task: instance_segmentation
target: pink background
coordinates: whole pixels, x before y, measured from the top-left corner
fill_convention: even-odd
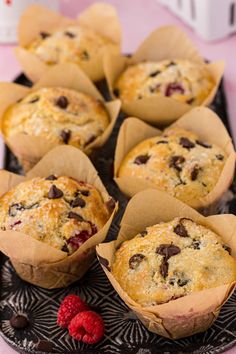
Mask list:
[[[211,43],[205,42],[195,35],[192,30],[187,27],[167,10],[159,5],[156,0],[114,0],[104,1],[112,4],[116,7],[122,24],[123,32],[123,52],[129,53],[136,49],[140,42],[153,30],[159,26],[169,24],[176,24],[183,27],[198,47],[202,55],[206,58],[212,60],[224,59],[226,63],[225,80],[225,87],[228,104],[228,109],[234,138],[236,139],[236,122],[235,118],[236,112],[236,66],[235,62],[236,52],[236,36],[232,36],[222,41]],[[0,46],[0,81],[12,81],[21,71],[21,70],[13,55],[13,46]],[[65,0],[61,2],[61,9],[63,13],[70,16],[74,16],[80,11],[96,1],[90,0]],[[0,337],[0,354],[12,354],[16,352],[7,346]],[[236,349],[232,349],[226,354],[236,354]],[[0,140],[0,153],[3,146]]]

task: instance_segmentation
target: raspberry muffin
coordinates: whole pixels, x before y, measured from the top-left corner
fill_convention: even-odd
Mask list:
[[[9,191],[0,198],[0,229],[5,231],[10,230],[22,232],[57,249],[71,254],[76,251],[79,247],[103,227],[110,217],[113,207],[112,200],[104,201],[99,191],[91,185],[65,176],[57,177],[52,175],[45,178],[37,177],[21,183]]]
[[[236,280],[236,262],[230,255],[230,249],[227,245],[223,244],[221,238],[211,230],[187,218],[175,218],[174,220],[148,227],[132,239],[124,242],[116,252],[114,261],[112,267],[112,273],[123,289],[131,298],[142,306],[150,306],[164,303],[192,293],[230,283]]]
[[[34,54],[45,63],[51,65],[68,62],[77,64],[85,71],[88,64],[99,56],[103,56],[107,48],[114,46],[114,43],[108,38],[97,33],[91,29],[74,25],[65,29],[61,29],[54,32],[40,32],[38,36],[26,49],[30,52]]]
[[[101,101],[81,92],[65,88],[57,87],[51,87],[49,88],[41,88],[34,91],[29,94],[21,100],[8,108],[3,117],[2,130],[6,139],[20,133],[35,137],[40,137],[56,144],[67,144],[72,145],[83,150],[92,142],[102,134],[109,124],[109,116],[104,105]]]
[[[201,140],[195,133],[174,127],[165,130],[162,135],[148,139],[140,143],[129,152],[122,162],[118,172],[118,177],[122,177],[127,176],[132,177],[136,177],[151,183],[159,189],[165,191],[189,205],[194,207],[197,201],[204,197],[212,191],[218,181],[227,158],[226,153],[218,146]]]
[[[200,105],[206,98],[208,96],[214,85],[214,81],[205,65],[198,64],[187,60],[181,60],[166,60],[159,62],[144,62],[129,66],[121,75],[116,82],[114,92],[115,96],[119,97],[123,103],[127,103],[144,98],[151,97],[157,97],[161,96],[170,97],[184,103],[196,106]]]

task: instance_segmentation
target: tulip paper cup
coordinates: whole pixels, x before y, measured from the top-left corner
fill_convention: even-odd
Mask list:
[[[196,211],[183,203],[163,192],[151,189],[141,192],[134,196],[130,201],[123,216],[120,229],[117,240],[107,243],[99,244],[96,248],[97,255],[101,265],[113,287],[129,308],[132,309],[148,330],[168,338],[176,339],[192,335],[199,332],[203,332],[211,326],[218,315],[223,305],[230,296],[235,288],[235,282],[204,290],[155,306],[143,307],[130,298],[126,292],[121,287],[114,277],[111,271],[116,251],[123,242],[132,238],[149,226],[162,222],[166,222],[170,221],[176,217],[181,217],[188,218],[210,229],[218,234],[226,244],[230,246],[232,250],[232,256],[236,258],[236,216],[232,215],[219,215],[204,217]]]
[[[21,278],[35,285],[49,289],[65,287],[81,278],[90,266],[95,254],[95,246],[99,243],[104,241],[115,213],[118,207],[117,203],[109,219],[103,227],[80,246],[80,248],[70,255],[67,253],[52,247],[26,234],[15,231],[0,231],[0,250],[9,257],[16,271]],[[33,177],[46,177],[53,174],[60,176],[69,176],[79,181],[83,181],[92,185],[100,192],[104,202],[108,202],[111,198],[108,194],[95,169],[86,155],[76,148],[68,146],[59,146],[48,153],[25,177],[14,174],[4,170],[0,171],[0,195],[4,194],[17,184]]]

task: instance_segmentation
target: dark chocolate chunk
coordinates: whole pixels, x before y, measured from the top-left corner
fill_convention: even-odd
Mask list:
[[[53,352],[53,343],[49,341],[45,340],[39,340],[39,341],[37,345],[37,351],[44,352]]]
[[[223,159],[224,161],[224,156],[221,154],[217,154],[216,157],[217,159],[222,161]]]
[[[201,169],[197,164],[196,166],[194,166],[191,172],[191,180],[194,181],[196,180]]]
[[[185,90],[184,89],[181,85],[182,84],[174,83],[169,83],[166,88],[165,92],[165,96],[168,97],[172,96],[175,93],[184,94]]]
[[[143,98],[143,96],[142,95],[138,95],[137,99],[139,100]]]
[[[76,34],[73,33],[68,31],[65,31],[64,33],[67,37],[72,38],[76,37]]]
[[[231,256],[231,248],[230,247],[226,245],[222,245],[222,246]]]
[[[69,250],[66,244],[65,243],[61,249],[61,251],[68,253],[69,251]]]
[[[201,243],[200,240],[196,240],[194,239],[192,243],[192,246],[190,246],[194,249],[199,250],[200,248]]]
[[[120,90],[117,88],[116,87],[113,91],[113,94],[117,97],[121,96],[120,95]]]
[[[158,248],[157,246],[156,253],[163,256],[167,260],[171,257],[176,255],[180,253],[181,251],[179,247],[172,244],[161,244]]]
[[[149,74],[149,77],[154,77],[160,74],[162,72],[159,70],[157,70]]]
[[[166,278],[168,275],[168,269],[169,265],[166,259],[164,258],[163,257],[162,262],[160,266],[160,272],[163,278]]]
[[[15,314],[17,315],[13,315],[10,320],[10,325],[15,329],[25,329],[29,324],[29,322],[26,316],[22,315]]]
[[[97,136],[93,135],[85,142],[85,146],[86,146],[93,142],[96,138],[96,137]]]
[[[111,269],[109,265],[109,261],[103,257],[98,254],[97,255],[98,259],[101,265],[103,265],[110,273]]]
[[[140,234],[142,237],[146,236],[148,233],[145,229],[144,231],[141,231]]]
[[[25,207],[20,203],[14,203],[16,204],[12,204],[9,208],[8,212],[9,216],[14,217],[16,216],[18,211],[21,211],[25,209]]]
[[[81,59],[84,60],[89,60],[90,58],[89,53],[85,50],[84,50],[81,55]]]
[[[111,197],[106,203],[106,206],[109,212],[112,213],[115,207],[116,203],[114,199],[114,198]]]
[[[66,109],[69,103],[69,102],[66,96],[61,96],[59,97],[58,97],[56,101],[56,105],[62,109]]]
[[[82,190],[81,189],[80,194],[84,196],[89,196],[90,195],[90,191],[88,190]]]
[[[52,185],[49,191],[48,196],[49,199],[57,199],[62,197],[63,196],[63,192],[58,188],[54,185]]]
[[[44,179],[46,180],[57,180],[57,177],[54,175],[49,175],[49,176]]]
[[[132,256],[129,260],[129,268],[132,269],[136,269],[139,265],[146,257],[142,254],[136,254]]]
[[[169,167],[172,167],[179,171],[182,171],[182,165],[185,161],[185,158],[183,156],[179,155],[174,155],[176,156],[172,156],[170,160]]]
[[[48,37],[50,37],[50,33],[43,31],[41,31],[40,34],[41,38],[44,39]]]
[[[180,139],[180,143],[179,141],[180,145],[181,145],[185,148],[190,149],[195,147],[195,144],[187,138],[185,137],[181,137]]]
[[[70,211],[68,214],[68,218],[73,219],[75,219],[80,222],[84,221],[83,217],[80,215],[74,212]]]
[[[184,225],[180,223],[181,224],[176,225],[173,230],[175,233],[181,237],[189,237],[188,233]]]
[[[38,102],[40,98],[38,97],[34,97],[36,98],[32,98],[28,103],[30,103],[30,104]]]
[[[173,61],[170,62],[170,63],[166,65],[167,68],[173,66],[175,66],[177,64]]]
[[[202,185],[205,187],[207,187],[207,184],[203,182],[202,181]]]
[[[62,130],[60,134],[60,135],[62,139],[65,144],[68,144],[71,134],[71,131],[69,130]]]
[[[135,164],[139,165],[146,164],[150,158],[150,156],[146,155],[140,155],[136,157],[134,161]]]
[[[72,208],[78,207],[83,208],[85,207],[86,203],[82,198],[78,197],[72,201],[71,204]]]
[[[190,99],[186,101],[186,103],[191,105],[195,100],[195,98],[190,98]]]
[[[201,140],[196,140],[196,143],[201,146],[205,148],[212,148],[212,145],[209,144],[205,142],[199,141]]]
[[[168,144],[168,141],[164,140],[161,140],[156,143],[157,144]]]
[[[177,284],[179,287],[182,287],[186,285],[189,281],[190,280],[184,279],[178,279]]]
[[[169,280],[169,284],[173,286],[175,285],[175,278],[170,278]]]

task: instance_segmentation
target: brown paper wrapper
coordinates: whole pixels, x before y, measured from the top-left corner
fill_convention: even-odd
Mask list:
[[[109,38],[112,44],[107,47],[107,53],[114,54],[118,54],[120,52],[121,42],[121,27],[115,8],[109,4],[101,3],[97,3],[87,8],[75,21],[40,5],[34,4],[28,7],[21,16],[18,28],[18,36],[19,46],[15,50],[16,56],[22,67],[24,72],[30,80],[34,82],[38,81],[41,77],[52,65],[48,65],[35,55],[27,50],[26,47],[37,37],[40,32],[51,32],[65,28],[71,25],[78,25],[89,28],[97,33]],[[104,77],[103,64],[103,55],[98,54],[93,60],[90,60],[84,64],[84,72],[94,81],[100,80]]]
[[[219,179],[213,190],[206,196],[198,200],[191,206],[197,209],[202,213],[206,215],[213,214],[216,210],[219,200],[228,189],[233,180],[235,167],[235,153],[231,138],[219,117],[212,111],[205,107],[197,107],[187,113],[169,127],[177,126],[184,129],[189,130],[197,134],[201,140],[220,146],[224,150],[227,155],[227,159]],[[123,193],[130,197],[142,190],[149,188],[157,188],[155,184],[134,176],[125,176],[119,177],[118,173],[121,163],[129,151],[138,144],[144,140],[161,134],[162,132],[156,128],[152,127],[136,118],[129,118],[125,120],[120,129],[117,141],[114,163],[114,178],[120,189]]]
[[[12,83],[0,83],[0,125],[6,143],[14,154],[15,154],[21,163],[25,171],[29,171],[45,154],[58,144],[57,142],[49,141],[40,137],[26,135],[25,133],[17,134],[8,138],[4,136],[4,132],[2,128],[4,117],[4,113],[8,107],[19,99],[24,97],[31,92],[41,87],[63,87],[82,92],[102,101],[104,104],[109,114],[110,122],[103,134],[101,135],[86,147],[85,153],[89,154],[92,150],[97,149],[105,143],[109,137],[115,124],[120,108],[120,101],[117,100],[106,103],[101,95],[95,86],[87,76],[74,64],[59,64],[46,72],[37,83],[31,89]]]
[[[133,54],[131,58],[127,58],[121,55],[115,55],[107,54],[104,59],[104,70],[110,93],[114,98],[113,90],[116,82],[121,73],[130,65],[145,61],[161,61],[167,59],[173,60],[176,59],[186,59],[201,64],[205,64],[212,77],[215,84],[208,96],[201,105],[206,106],[212,102],[216,93],[224,71],[224,61],[219,61],[214,63],[206,64],[186,34],[177,27],[173,26],[166,26],[158,29],[150,34]],[[151,97],[144,98],[127,103],[122,103],[122,109],[128,116],[134,116],[157,126],[164,126],[168,125],[180,117],[187,112],[192,109],[191,105],[178,101],[170,97]]]
[[[77,280],[80,279],[90,266],[95,253],[95,246],[99,243],[104,241],[115,213],[116,213],[118,206],[117,204],[107,223],[93,236],[88,240],[75,252],[71,255],[56,249],[23,233],[14,231],[0,231],[0,250],[9,257],[16,271],[21,278],[35,285],[50,289],[54,288],[65,287]],[[87,156],[79,150],[70,146],[58,146],[45,155],[43,159],[24,177],[2,170],[0,172],[0,195],[4,194],[14,186],[25,180],[36,176],[45,177],[52,174],[61,175],[65,175],[91,184],[99,190],[105,202],[110,198],[95,169]]]
[[[115,251],[123,241],[131,239],[147,227],[162,222],[166,222],[170,221],[176,217],[187,217],[211,229],[215,232],[220,235],[223,241],[232,248],[232,256],[236,259],[236,217],[233,215],[220,215],[205,217],[185,204],[163,192],[153,189],[149,189],[141,192],[134,196],[129,202],[121,222],[121,225],[117,240],[103,244],[99,244],[96,248],[98,258],[109,280],[119,295],[127,305],[135,312],[137,316],[149,330],[153,332],[168,338],[175,339],[185,337],[200,332],[204,331],[211,326],[218,314],[222,306],[230,296],[235,288],[236,282],[194,293],[169,302],[164,304],[148,307],[143,307],[131,299],[123,290],[110,271],[114,258]]]

